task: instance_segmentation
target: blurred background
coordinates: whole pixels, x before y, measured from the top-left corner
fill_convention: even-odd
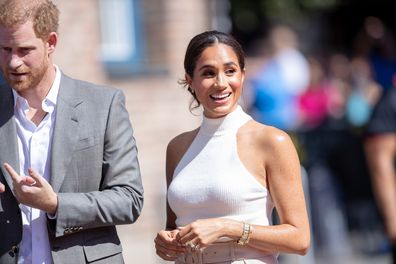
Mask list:
[[[205,30],[215,29],[231,33],[242,43],[247,55],[247,78],[241,103],[258,121],[285,129],[292,137],[300,154],[304,183],[312,225],[312,249],[306,257],[280,255],[280,263],[390,263],[389,247],[372,193],[362,145],[364,128],[373,107],[383,92],[395,84],[396,58],[394,31],[396,24],[391,1],[379,0],[181,0],[55,0],[61,12],[59,43],[54,60],[65,73],[74,77],[123,89],[126,95],[127,106],[137,139],[142,176],[145,189],[145,201],[143,213],[135,224],[119,227],[126,263],[167,263],[156,257],[153,240],[157,232],[165,226],[165,149],[170,139],[183,131],[193,129],[200,124],[200,113],[193,114],[188,111],[190,96],[176,81],[184,77],[183,62],[184,52],[191,37]]]

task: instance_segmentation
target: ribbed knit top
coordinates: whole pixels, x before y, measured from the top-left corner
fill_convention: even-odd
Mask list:
[[[238,156],[236,135],[240,127],[252,119],[238,106],[235,110],[223,118],[211,119],[204,117],[200,128],[195,138],[175,169],[172,181],[168,190],[168,201],[171,208],[177,216],[176,226],[184,226],[198,219],[224,217],[259,225],[271,225],[271,213],[274,206],[268,191],[245,167]]]

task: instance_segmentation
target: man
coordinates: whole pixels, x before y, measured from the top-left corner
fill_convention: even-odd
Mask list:
[[[390,88],[376,106],[370,122],[367,128],[367,137],[365,141],[365,150],[368,163],[372,178],[373,188],[380,210],[382,214],[386,231],[391,243],[393,252],[393,263],[396,263],[396,172],[395,168],[396,154],[396,88]]]
[[[133,223],[140,214],[143,202],[143,191],[137,156],[137,151],[132,129],[126,109],[124,95],[118,90],[101,87],[65,76],[51,60],[57,44],[58,8],[49,0],[0,0],[0,63],[1,71],[7,84],[0,87],[0,263],[123,263],[122,250],[115,225]]]

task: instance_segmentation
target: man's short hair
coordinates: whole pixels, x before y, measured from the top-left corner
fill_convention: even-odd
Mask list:
[[[33,22],[33,28],[37,37],[45,40],[51,32],[57,32],[59,24],[59,11],[55,4],[50,0],[0,0],[0,26],[5,27],[11,27],[21,25],[25,23],[29,20]]]

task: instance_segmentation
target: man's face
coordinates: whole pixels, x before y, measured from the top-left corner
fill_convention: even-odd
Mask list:
[[[0,27],[0,68],[5,80],[15,90],[20,93],[26,92],[30,89],[35,89],[43,80],[50,64],[50,61],[48,51],[48,43],[37,37],[34,31],[32,21],[27,21],[26,23],[10,28]]]

